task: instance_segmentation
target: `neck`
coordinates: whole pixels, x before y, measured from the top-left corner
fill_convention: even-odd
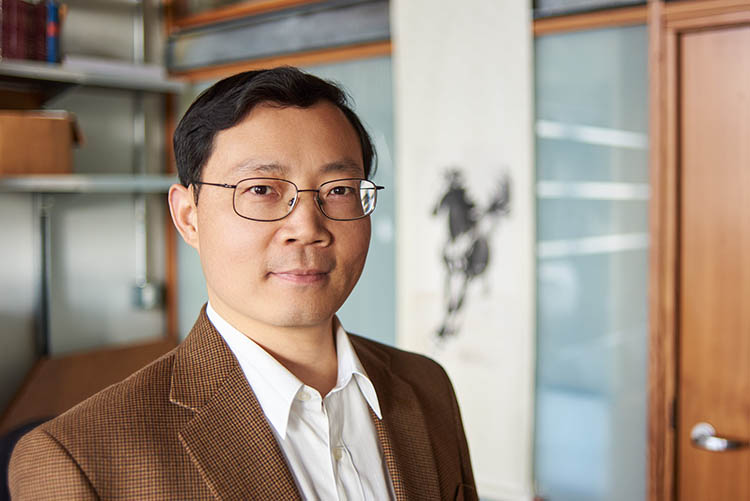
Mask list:
[[[240,332],[260,346],[306,385],[316,389],[324,398],[335,386],[338,374],[338,366],[332,316],[319,324],[308,326],[279,326],[267,324],[235,314],[230,310],[211,301],[211,305],[217,313]]]

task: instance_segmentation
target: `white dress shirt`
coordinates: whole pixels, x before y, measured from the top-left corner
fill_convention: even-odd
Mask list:
[[[274,433],[304,499],[313,500],[381,500],[396,499],[370,412],[370,408],[379,420],[382,416],[376,393],[338,319],[334,318],[335,325],[338,372],[336,385],[323,399],[316,389],[304,384],[261,347],[228,323],[208,304],[207,309],[208,318],[223,338],[237,359]]]

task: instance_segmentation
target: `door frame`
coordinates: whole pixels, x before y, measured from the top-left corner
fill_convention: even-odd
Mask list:
[[[678,314],[680,229],[679,158],[679,57],[680,37],[687,32],[750,24],[750,0],[715,0],[665,4],[660,0],[650,0],[648,5],[650,92],[650,178],[652,193],[650,204],[649,309],[649,329],[648,494],[648,501],[672,501],[676,499],[677,472],[676,463],[676,400],[678,388]]]

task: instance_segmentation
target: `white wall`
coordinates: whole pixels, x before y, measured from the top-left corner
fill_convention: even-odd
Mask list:
[[[34,313],[36,264],[39,224],[35,218],[32,197],[26,194],[4,194],[0,199],[0,227],[3,233],[2,242],[0,246],[0,276],[0,409],[4,409],[11,399],[36,359],[34,336]]]
[[[428,354],[441,362],[452,378],[461,406],[480,496],[487,499],[531,499],[532,490],[533,379],[534,371],[534,228],[532,109],[532,39],[529,3],[515,0],[475,0],[463,2],[444,0],[393,0],[391,4],[396,123],[397,179],[397,284],[398,294],[397,343],[404,348]],[[500,176],[508,174],[513,185],[510,215],[499,219],[489,235],[490,261],[484,273],[469,286],[458,334],[444,340],[435,335],[445,313],[443,248],[447,241],[447,218],[431,214],[446,187],[445,170],[458,166],[464,173],[467,191],[481,207],[486,205]]]

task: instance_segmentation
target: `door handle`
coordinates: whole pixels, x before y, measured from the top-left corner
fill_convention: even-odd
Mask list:
[[[704,422],[700,422],[693,427],[691,431],[691,443],[697,448],[709,451],[720,452],[745,448],[750,446],[750,442],[725,438],[716,436],[716,432],[714,428],[711,424]]]

